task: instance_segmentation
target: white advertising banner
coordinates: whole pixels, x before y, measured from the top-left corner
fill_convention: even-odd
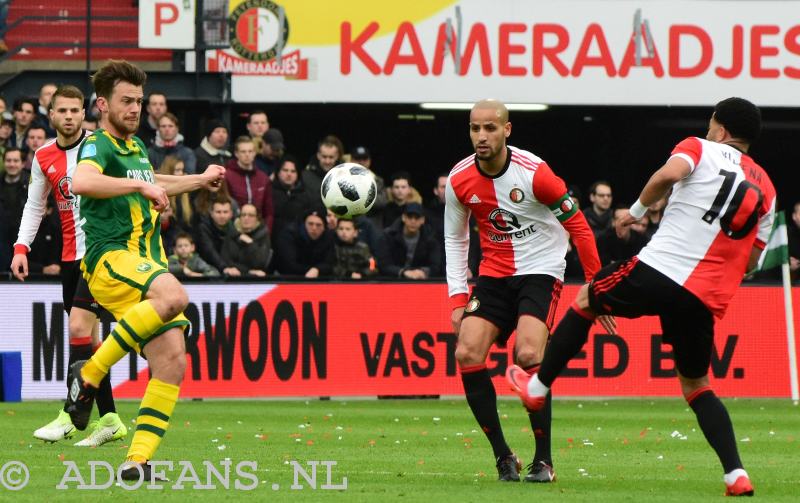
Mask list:
[[[14,283],[4,283],[0,288],[3,298],[3,308],[0,312],[0,324],[4,329],[0,341],[0,352],[22,352],[22,399],[60,399],[66,396],[66,376],[69,352],[68,321],[62,305],[62,289],[60,284]],[[251,301],[269,292],[275,285],[255,284],[239,284],[232,286],[195,284],[185,286],[198,312],[198,320],[202,319],[201,326],[215,324],[219,315],[226,317],[230,315],[230,307],[237,304],[246,305]],[[129,381],[147,368],[147,361],[134,353],[114,366],[111,373],[111,383],[114,388]],[[106,337],[115,325],[109,314],[107,319],[101,325],[101,334]],[[203,309],[204,305],[212,305],[213,309]]]
[[[231,0],[228,22],[231,49],[206,52],[208,70],[233,73],[232,96],[237,102],[353,102],[372,103],[471,102],[489,96],[516,103],[647,105],[708,105],[732,95],[745,97],[762,106],[800,106],[800,1],[628,1],[512,0],[493,2],[482,0],[413,0],[406,2],[295,0]]]
[[[193,49],[195,45],[195,0],[139,0],[139,48],[176,49]]]

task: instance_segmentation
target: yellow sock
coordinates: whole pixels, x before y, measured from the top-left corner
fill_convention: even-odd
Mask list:
[[[81,370],[82,377],[90,384],[97,387],[113,365],[131,351],[138,351],[141,344],[151,337],[153,333],[164,325],[149,299],[137,304],[125,313],[109,336]]]
[[[148,385],[139,410],[139,414],[136,422],[137,426],[128,453],[126,460],[138,463],[144,463],[152,458],[160,443],[162,438],[168,427],[169,420],[179,395],[180,387],[155,379],[151,379]]]

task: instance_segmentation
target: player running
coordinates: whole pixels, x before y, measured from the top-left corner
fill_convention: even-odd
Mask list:
[[[28,275],[27,254],[36,235],[46,209],[48,196],[53,191],[62,227],[63,243],[60,275],[62,284],[63,304],[69,318],[69,364],[90,358],[94,348],[100,345],[97,315],[100,310],[80,272],[80,262],[85,252],[85,240],[79,217],[78,198],[72,193],[72,179],[77,162],[78,149],[86,134],[81,128],[84,112],[84,96],[78,88],[69,85],[59,87],[53,95],[49,112],[50,120],[58,135],[36,151],[32,163],[28,197],[24,210],[17,241],[14,246],[15,253],[11,266],[12,274],[22,282]],[[109,376],[105,377],[98,388],[97,402],[100,418],[92,424],[89,436],[74,445],[96,447],[113,440],[118,440],[126,436],[127,430],[116,412]],[[54,442],[74,436],[76,429],[66,412],[66,403],[57,418],[34,432],[34,437],[45,441]],[[69,391],[71,380],[68,374],[66,387]]]
[[[529,411],[544,407],[552,382],[587,340],[589,329],[596,316],[610,314],[631,318],[647,315],[659,315],[664,341],[673,346],[675,363],[683,394],[692,409],[707,440],[717,454],[723,467],[727,496],[753,496],[754,489],[740,459],[729,414],[710,386],[708,372],[713,344],[715,320],[722,318],[746,271],[754,268],[769,236],[775,214],[775,189],[767,174],[746,152],[761,132],[761,113],[756,106],[742,98],[730,98],[717,103],[711,117],[706,139],[689,137],[678,144],[665,164],[650,179],[622,222],[628,226],[642,217],[648,208],[672,190],[662,222],[652,239],[636,258],[604,267],[589,284],[582,286],[575,302],[556,328],[538,374],[531,376],[520,367],[511,366],[506,377]]]
[[[450,173],[446,186],[445,229],[446,273],[452,308],[451,321],[458,336],[456,355],[468,404],[491,444],[500,481],[519,481],[520,463],[505,441],[497,411],[496,392],[486,365],[488,351],[495,342],[503,348],[512,332],[517,331],[513,359],[528,373],[536,372],[544,352],[562,286],[569,236],[576,247],[588,281],[601,266],[592,232],[583,215],[572,203],[564,183],[542,159],[529,152],[505,144],[512,130],[506,107],[497,100],[485,100],[475,104],[470,114],[470,137],[476,153],[457,163]],[[551,483],[555,478],[551,453],[551,402],[548,395],[545,406],[529,415],[537,450],[524,481]],[[478,222],[483,257],[476,285],[468,297],[467,270],[470,213]]]

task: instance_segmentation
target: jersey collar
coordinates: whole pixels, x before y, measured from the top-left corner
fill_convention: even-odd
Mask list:
[[[62,147],[58,142],[57,140],[56,142],[57,148],[63,151],[67,151],[71,150],[76,147],[83,141],[86,136],[86,131],[82,129],[82,133],[80,137],[73,143],[67,146]]]
[[[479,161],[475,153],[475,164],[476,168],[481,175],[487,178],[494,179],[498,178],[505,174],[508,169],[510,165],[512,153],[510,147],[507,146],[507,157],[504,165],[502,169],[498,173],[494,175],[490,175],[483,171],[480,166]]]

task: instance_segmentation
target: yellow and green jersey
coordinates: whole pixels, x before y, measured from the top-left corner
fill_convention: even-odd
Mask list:
[[[80,214],[86,238],[86,253],[83,259],[85,270],[91,274],[102,255],[111,250],[127,250],[167,267],[167,260],[161,243],[159,215],[147,198],[137,192],[110,198],[96,198],[80,196]],[[78,153],[78,163],[86,163],[95,167],[104,175],[117,178],[136,179],[155,184],[154,171],[149,161],[146,148],[141,140],[135,136],[128,140],[117,138],[101,128],[85,139]]]

